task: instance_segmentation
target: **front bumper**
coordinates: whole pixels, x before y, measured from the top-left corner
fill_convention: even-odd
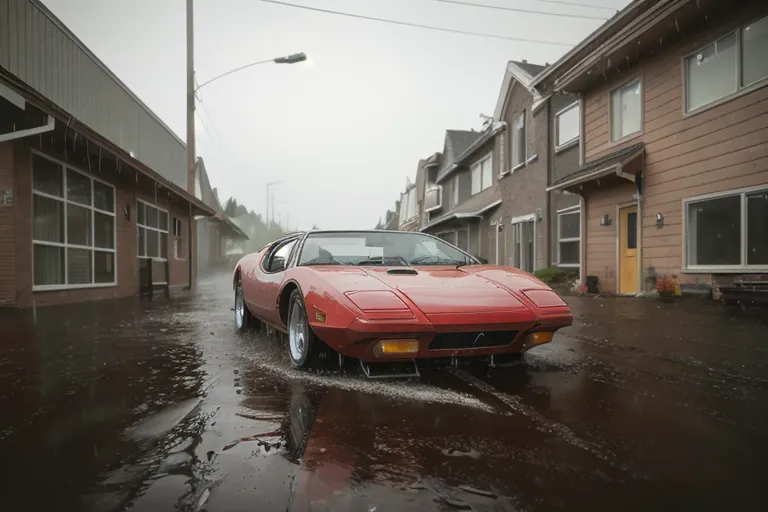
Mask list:
[[[357,317],[348,328],[331,327],[320,324],[312,325],[315,334],[333,349],[346,356],[369,362],[383,362],[407,359],[436,358],[491,355],[521,352],[551,341],[551,337],[539,335],[530,336],[535,333],[554,333],[561,328],[570,326],[573,320],[569,307],[546,308],[537,315],[524,315],[501,322],[496,317],[489,323],[490,318],[479,318],[485,322],[472,322],[467,318],[461,318],[461,322],[426,323],[417,321],[387,320],[366,321]],[[453,346],[449,348],[441,348],[441,344],[434,342],[441,339],[441,335],[450,334],[454,336],[461,333],[466,334],[467,339],[474,338],[476,344],[480,333],[494,335],[497,344],[490,346]],[[380,340],[415,340],[419,343],[417,352],[401,353],[384,353],[376,348]],[[501,333],[509,333],[509,341],[498,345]]]

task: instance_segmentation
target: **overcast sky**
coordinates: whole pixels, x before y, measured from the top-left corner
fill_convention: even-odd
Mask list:
[[[311,61],[290,66],[267,64],[236,73],[201,89],[203,105],[198,107],[197,153],[205,159],[210,177],[222,200],[232,196],[261,214],[265,208],[265,182],[284,179],[284,183],[273,187],[277,211],[284,225],[288,211],[291,228],[372,228],[404,189],[407,177],[414,178],[418,159],[442,150],[445,129],[480,129],[480,113],[492,115],[507,61],[525,59],[534,63],[553,62],[568,50],[566,46],[502,40],[446,33],[325,14],[251,0],[195,0],[196,71],[198,83],[249,62],[305,51]],[[185,0],[42,0],[89,48],[184,140],[185,136]],[[486,9],[429,0],[286,0],[291,3],[370,16],[469,31],[570,44],[577,43],[601,24],[600,20],[557,17]],[[616,11],[532,0],[467,0],[476,3],[567,14],[608,18]],[[621,9],[629,0],[562,0]]]

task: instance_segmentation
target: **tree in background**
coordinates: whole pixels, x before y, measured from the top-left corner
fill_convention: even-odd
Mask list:
[[[267,227],[260,214],[250,211],[243,205],[238,203],[235,198],[229,198],[226,202],[224,210],[226,215],[231,219],[249,236],[249,240],[245,242],[244,250],[247,252],[255,252],[259,250],[269,243],[285,234],[284,228],[272,220]]]

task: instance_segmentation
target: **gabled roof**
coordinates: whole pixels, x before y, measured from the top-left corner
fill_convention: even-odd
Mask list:
[[[438,169],[436,181],[439,182],[446,178],[451,172],[457,168],[457,158],[465,154],[468,149],[483,135],[483,132],[454,130],[446,130],[446,134],[440,167]]]
[[[532,86],[533,79],[548,66],[529,63],[526,61],[519,62],[515,61],[509,61],[507,65],[494,112],[494,120],[501,120],[511,88],[513,87],[515,81],[524,87],[536,100],[540,98],[539,93]]]

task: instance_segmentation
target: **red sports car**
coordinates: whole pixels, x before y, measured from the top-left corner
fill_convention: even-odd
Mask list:
[[[236,265],[233,277],[235,293],[235,325],[240,332],[265,324],[287,334],[290,359],[294,367],[308,367],[329,348],[344,356],[359,359],[369,376],[372,363],[399,362],[412,363],[421,358],[455,358],[480,355],[489,356],[517,353],[551,341],[556,330],[572,324],[570,308],[550,287],[526,272],[511,267],[484,264],[472,256],[438,238],[423,233],[372,230],[368,231],[311,231],[286,235],[257,252],[244,256]]]

